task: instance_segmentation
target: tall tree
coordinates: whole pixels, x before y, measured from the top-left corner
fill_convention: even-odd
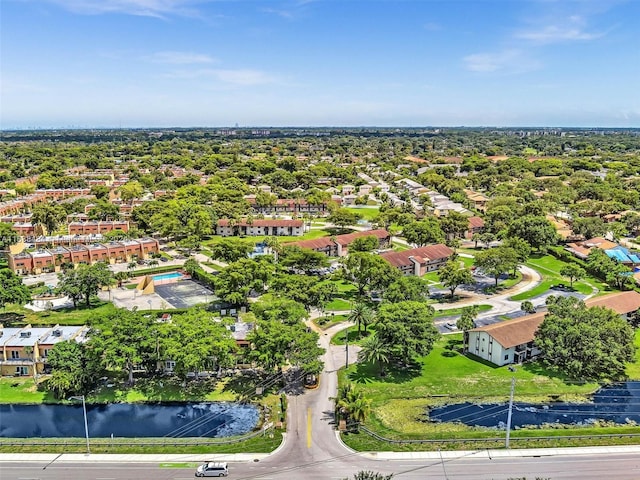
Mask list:
[[[508,228],[508,237],[518,237],[524,239],[530,245],[538,250],[544,250],[557,242],[558,237],[556,229],[552,223],[544,217],[530,215],[526,215],[518,218],[511,223]]]
[[[19,241],[19,235],[14,231],[12,226],[10,223],[0,222],[0,252],[6,252],[9,246],[13,245]]]
[[[366,288],[383,291],[394,281],[400,276],[399,271],[379,256],[364,252],[356,252],[348,255],[343,261],[345,275],[356,283],[359,295],[364,296]]]
[[[357,224],[358,220],[362,219],[362,215],[358,212],[354,212],[345,208],[339,208],[334,210],[331,214],[327,219],[328,222],[333,224],[343,229],[349,226]]]
[[[232,238],[223,238],[209,247],[212,258],[222,260],[228,263],[230,262],[234,262],[242,258],[247,258],[250,252],[253,251],[253,246],[249,243],[240,239]]]
[[[440,243],[444,242],[445,236],[443,231],[439,223],[435,217],[427,217],[419,221],[412,222],[404,226],[402,234],[409,243],[415,244],[420,247],[429,244]]]
[[[201,309],[191,309],[185,313],[172,316],[171,322],[162,325],[162,338],[161,342],[163,357],[176,362],[175,372],[183,376],[190,372],[197,373],[204,370],[212,370],[222,366],[228,366],[232,364],[233,354],[237,349],[236,341],[232,338],[231,332],[222,322],[218,321]]]
[[[114,282],[113,274],[105,263],[99,262],[92,265],[80,265],[77,269],[64,272],[58,275],[60,281],[58,285],[58,290],[71,298],[75,305],[79,299],[84,298],[86,306],[90,306],[91,297],[97,294],[100,288],[112,285]]]
[[[586,271],[578,265],[572,263],[568,263],[560,269],[559,274],[570,279],[570,283],[571,289],[573,286],[573,282],[582,278],[586,275]]]
[[[440,224],[443,232],[450,238],[462,238],[469,229],[469,220],[467,216],[455,211],[451,211],[445,216],[440,218]]]
[[[496,247],[480,252],[475,255],[475,265],[488,275],[494,278],[496,288],[498,285],[498,281],[501,275],[511,271],[517,267],[517,256],[515,251],[509,247]]]
[[[377,365],[380,377],[385,375],[385,367],[389,364],[391,356],[391,349],[389,345],[382,340],[377,335],[373,335],[361,341],[361,349],[358,355],[358,360],[362,362],[368,362]]]
[[[87,393],[89,388],[94,385],[99,373],[99,365],[92,351],[83,344],[73,340],[56,343],[47,355],[47,363],[52,369],[52,374],[46,382],[46,388],[52,391],[57,398],[66,398],[71,395]]]
[[[92,328],[88,347],[93,349],[100,358],[105,368],[110,369],[122,369],[127,373],[129,385],[134,383],[133,373],[136,366],[144,364],[153,365],[153,359],[157,359],[159,344],[158,323],[150,315],[144,315],[140,312],[123,309],[119,309],[103,319]]]
[[[4,308],[6,304],[11,303],[22,306],[31,300],[31,294],[27,286],[23,284],[21,279],[17,276],[8,268],[2,268],[0,271],[0,307]]]
[[[48,232],[52,234],[66,217],[66,211],[61,206],[52,204],[43,204],[34,205],[32,212],[32,223],[44,226]]]
[[[374,318],[374,312],[365,304],[360,302],[355,304],[353,308],[347,318],[347,320],[356,324],[358,331],[359,336],[361,332],[361,327],[365,326],[364,327],[365,332],[368,325],[371,324]]]
[[[383,296],[384,300],[392,303],[396,303],[404,301],[415,301],[422,302],[426,301],[429,295],[429,281],[422,277],[412,276],[400,276],[386,289]]]
[[[245,304],[250,293],[253,290],[259,293],[263,293],[275,270],[275,266],[268,259],[260,258],[254,259],[241,259],[230,264],[215,277],[215,290],[217,295],[225,301],[235,305]]]
[[[450,289],[452,299],[454,297],[455,291],[460,285],[471,284],[475,283],[471,270],[458,260],[456,259],[451,259],[444,264],[437,272],[439,280],[443,286]]]
[[[535,335],[535,342],[542,352],[544,362],[551,368],[558,370],[572,378],[583,379],[616,379],[623,378],[627,362],[633,361],[635,352],[633,328],[614,311],[600,307],[589,308],[580,300],[574,297],[561,297],[548,304],[548,312]]]
[[[389,362],[415,362],[419,356],[427,355],[431,350],[439,334],[433,323],[433,308],[423,303],[415,302],[402,302],[394,304],[384,304],[379,309],[376,322],[376,335],[382,343],[389,348]]]

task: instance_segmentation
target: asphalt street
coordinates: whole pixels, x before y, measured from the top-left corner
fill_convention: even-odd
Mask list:
[[[397,460],[380,460],[370,459],[358,454],[347,454],[315,460],[276,455],[260,462],[229,463],[230,478],[248,480],[302,479],[309,480],[342,479],[364,469],[385,473],[393,473],[396,479],[501,480],[525,477],[529,479],[541,478],[553,480],[637,480],[640,476],[640,457],[636,454],[611,454],[550,456],[515,458],[489,458],[485,451],[460,457],[437,459]],[[131,464],[105,463],[53,463],[47,466],[43,463],[0,463],[0,479],[7,480],[142,480],[150,479],[169,480],[184,480],[193,478],[195,468],[164,468],[156,464],[135,463]]]

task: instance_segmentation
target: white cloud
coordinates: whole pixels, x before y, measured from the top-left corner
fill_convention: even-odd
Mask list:
[[[538,26],[539,27],[520,31],[515,33],[515,38],[529,41],[539,44],[547,44],[576,41],[589,41],[603,37],[605,34],[601,32],[590,32],[586,30],[586,22],[584,18],[578,15],[571,15],[561,22]]]
[[[92,15],[110,13],[119,13],[132,15],[158,17],[161,18],[170,15],[177,15],[192,16],[198,13],[192,7],[194,4],[206,2],[208,0],[47,0],[69,10],[76,13]]]
[[[477,53],[462,58],[466,68],[467,69],[474,72],[485,73],[499,72],[504,73],[521,73],[539,68],[539,63],[526,57],[522,51],[513,49],[496,52]]]
[[[197,70],[185,70],[172,72],[164,76],[171,78],[186,79],[205,78],[209,78],[225,84],[240,86],[251,86],[275,83],[277,78],[263,71],[251,69],[199,69]]]
[[[162,52],[158,52],[146,58],[150,61],[154,63],[179,65],[190,64],[207,64],[216,62],[216,59],[206,54],[202,54],[193,52],[164,51]]]

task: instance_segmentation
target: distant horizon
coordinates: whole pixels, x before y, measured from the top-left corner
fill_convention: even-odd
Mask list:
[[[467,126],[573,126],[609,128],[640,128],[640,96],[637,85],[640,74],[639,0],[514,1],[494,0],[383,0],[369,1],[343,0],[2,0],[0,99],[0,129],[178,128],[182,125],[286,125]]]
[[[457,125],[421,125],[417,126],[399,125],[281,125],[216,125],[208,126],[204,125],[186,126],[173,125],[169,126],[87,126],[31,127],[0,128],[0,132],[43,131],[54,131],[111,130],[184,130],[221,130],[279,129],[289,130],[300,129],[385,129],[405,129],[409,130],[422,129],[493,129],[506,130],[511,129],[534,130],[542,129],[547,130],[559,129],[566,130],[640,130],[640,126],[608,126],[590,125],[586,126],[564,125]]]

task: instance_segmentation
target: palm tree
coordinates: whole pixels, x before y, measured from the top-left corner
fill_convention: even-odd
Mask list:
[[[366,418],[371,412],[371,400],[364,397],[364,395],[361,391],[357,390],[350,384],[344,384],[339,390],[336,399],[336,416],[340,415],[344,419],[350,419],[358,424],[364,422]]]
[[[389,363],[390,351],[390,347],[384,343],[375,335],[364,340],[361,345],[362,348],[358,355],[359,361],[370,362],[378,365],[380,376],[385,376],[385,370],[384,372],[385,365]]]
[[[374,313],[366,304],[362,303],[357,303],[353,308],[347,319],[352,322],[356,323],[358,330],[358,337],[361,333],[361,327],[364,326],[364,330],[366,333],[366,328],[372,321],[374,317]]]
[[[127,268],[130,272],[133,272],[137,266],[137,263],[134,261],[132,261],[128,263]]]

